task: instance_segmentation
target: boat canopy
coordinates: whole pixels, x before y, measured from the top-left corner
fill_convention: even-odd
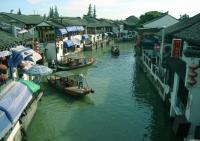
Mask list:
[[[5,88],[2,92],[1,90],[1,95],[3,95],[3,96],[0,100],[0,110],[4,112],[6,112],[5,113],[7,117],[13,124],[17,122],[17,121],[20,117],[22,113],[32,98],[31,92],[27,86],[19,82],[14,82],[10,84],[12,86],[6,86],[9,88]]]
[[[64,48],[69,48],[73,46],[74,45],[76,45],[71,41],[73,40],[64,40],[63,45]]]
[[[5,112],[0,110],[0,140],[4,137],[7,132],[11,129],[11,123],[5,113]]]
[[[55,32],[57,36],[61,36],[68,33],[66,28],[60,28],[58,29],[59,28],[55,29]]]
[[[38,85],[31,81],[23,80],[19,80],[19,82],[27,86],[32,93],[34,93],[38,91],[39,89],[40,91],[40,85]]]

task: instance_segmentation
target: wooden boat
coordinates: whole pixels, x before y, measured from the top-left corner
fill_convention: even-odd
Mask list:
[[[93,58],[85,58],[87,57],[79,58],[72,58],[68,57],[70,58],[65,59],[60,62],[58,62],[57,67],[58,70],[70,70],[84,67],[88,66],[94,63],[95,61],[95,59]]]
[[[60,76],[56,74],[50,76],[48,76],[47,79],[50,85],[52,85],[52,86],[61,90],[65,92],[66,94],[74,96],[84,96],[90,93],[94,93],[94,90],[93,90],[87,86],[88,87],[84,86],[80,88],[79,88],[78,84],[78,80],[77,79],[78,75],[65,76],[64,78],[64,76]],[[87,82],[85,79],[86,83],[87,85]]]
[[[119,56],[120,55],[120,51],[118,47],[119,46],[112,46],[111,50],[111,54],[114,55]]]

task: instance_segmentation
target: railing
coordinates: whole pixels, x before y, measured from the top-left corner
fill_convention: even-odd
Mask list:
[[[149,72],[150,74],[157,83],[158,86],[162,93],[164,93],[164,89],[165,85],[164,84],[161,80],[161,78],[159,74],[159,66],[152,62],[156,62],[151,60],[153,59],[148,56],[149,55],[143,54],[143,62],[146,68]]]

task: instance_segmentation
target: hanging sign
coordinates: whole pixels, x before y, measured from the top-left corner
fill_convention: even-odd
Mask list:
[[[171,52],[173,58],[174,57],[179,57],[180,55],[181,48],[181,44],[182,40],[180,39],[173,39],[172,42],[172,54]]]

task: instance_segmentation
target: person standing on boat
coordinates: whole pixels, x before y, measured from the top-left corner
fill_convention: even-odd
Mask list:
[[[81,88],[83,88],[83,84],[84,78],[83,74],[80,74],[78,77],[78,86],[79,90]]]

